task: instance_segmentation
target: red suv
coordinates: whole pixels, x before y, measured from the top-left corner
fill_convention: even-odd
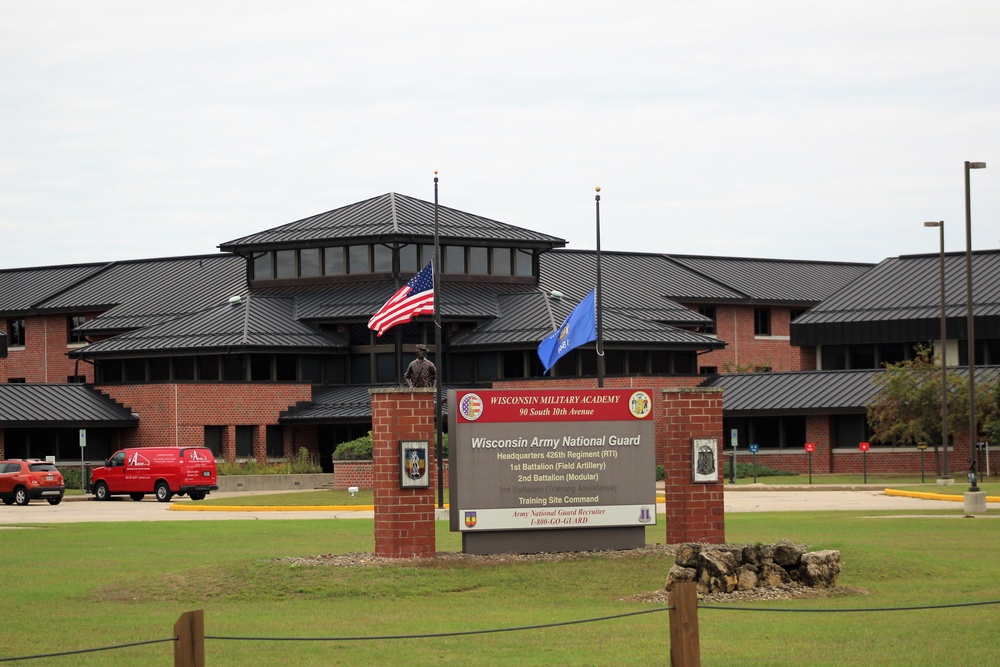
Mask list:
[[[9,459],[0,461],[0,499],[6,505],[16,504],[21,506],[28,505],[31,499],[45,498],[51,506],[60,504],[65,492],[64,478],[53,463],[39,459]]]

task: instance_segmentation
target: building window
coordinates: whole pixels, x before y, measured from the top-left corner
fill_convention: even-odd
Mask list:
[[[489,249],[485,247],[470,247],[469,252],[468,273],[476,275],[485,275],[489,273],[489,265],[488,261]]]
[[[340,246],[335,247],[329,247],[324,249],[324,275],[344,275],[346,272],[345,248]]]
[[[493,254],[492,274],[499,276],[508,276],[512,274],[511,259],[511,248],[493,248],[492,252]]]
[[[768,336],[771,335],[771,312],[770,308],[754,308],[754,335]]]
[[[253,453],[253,426],[241,425],[235,426],[235,433],[236,457],[244,459],[252,458]]]
[[[8,378],[7,382],[13,384],[22,384],[26,383],[26,378],[22,377],[17,377],[19,378]]]
[[[374,260],[373,271],[378,272],[391,273],[393,269],[392,264],[392,248],[381,244],[377,244],[373,247],[374,255]]]
[[[284,451],[282,426],[268,425],[265,430],[266,450],[267,459],[277,459],[284,458]]]
[[[319,248],[304,248],[299,251],[299,275],[302,277],[316,277],[321,275],[321,254]]]
[[[704,375],[718,375],[718,366],[699,366],[699,374]]]
[[[698,313],[710,319],[712,322],[703,323],[697,328],[700,333],[715,335],[717,331],[717,315],[715,306],[699,306],[697,310]]]
[[[272,254],[268,252],[263,252],[253,256],[253,275],[255,280],[268,280],[273,278],[272,258]]]
[[[275,277],[278,279],[286,279],[295,278],[297,273],[296,266],[296,250],[279,250],[275,252]]]
[[[451,274],[462,274],[466,273],[466,267],[465,248],[462,246],[443,246],[442,250],[444,258],[444,272]]]
[[[84,316],[69,316],[67,319],[67,340],[69,344],[79,344],[86,343],[85,334],[82,332],[75,330],[84,324],[86,320]]]
[[[71,375],[67,377],[67,384],[82,384],[86,383],[86,377],[82,375]]]
[[[352,274],[371,273],[370,254],[369,256],[370,246],[366,245],[353,245],[348,247],[348,273]]]
[[[196,366],[197,368],[198,380],[202,382],[212,382],[220,380],[220,358],[216,355],[203,355],[197,357]]]
[[[533,275],[532,270],[532,262],[533,256],[531,251],[518,249],[515,253],[515,275],[520,276],[529,276]]]
[[[21,319],[10,319],[8,323],[7,338],[8,336],[8,345],[14,347],[21,346],[25,346],[25,320]]]
[[[418,246],[413,244],[404,245],[399,248],[399,268],[400,274],[405,275],[414,274],[419,270],[418,263]]]
[[[222,459],[222,444],[224,427],[220,426],[205,425],[204,428],[204,446],[212,452],[216,459]]]

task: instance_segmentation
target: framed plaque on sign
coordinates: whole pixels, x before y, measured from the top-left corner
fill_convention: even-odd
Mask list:
[[[692,483],[717,483],[719,479],[718,438],[693,438],[692,443]]]
[[[429,476],[428,459],[429,443],[425,441],[400,441],[400,488],[424,488],[429,487]]]

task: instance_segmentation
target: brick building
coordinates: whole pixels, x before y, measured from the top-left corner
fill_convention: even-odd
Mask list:
[[[449,386],[471,386],[552,381],[592,383],[598,368],[592,345],[565,356],[547,376],[536,355],[537,345],[595,285],[596,253],[566,249],[566,240],[392,193],[223,243],[217,255],[0,270],[0,382],[0,455],[79,460],[78,429],[88,428],[88,458],[98,461],[123,445],[205,444],[226,458],[280,459],[307,447],[329,471],[333,447],[370,429],[370,387],[397,386],[418,342],[426,344]],[[674,386],[723,386],[727,440],[732,427],[795,470],[802,468],[801,444],[807,437],[836,449],[848,436],[838,412],[863,419],[864,405],[794,404],[798,385],[849,359],[856,366],[866,360],[865,346],[883,361],[934,338],[922,329],[905,329],[915,338],[888,342],[824,337],[823,319],[809,319],[855,284],[872,295],[871,273],[885,283],[894,273],[867,264],[612,252],[601,255],[606,372],[609,379],[648,377]],[[440,239],[440,340],[426,315],[377,337],[366,321],[433,253],[435,228]],[[74,399],[60,393],[52,412],[44,410],[16,385],[73,385]],[[772,405],[746,407],[736,383],[767,378]],[[106,402],[107,419],[69,409],[81,397]],[[919,270],[925,301],[934,301],[936,273]],[[847,457],[830,456],[830,469],[853,465]],[[868,369],[859,381],[871,383]]]

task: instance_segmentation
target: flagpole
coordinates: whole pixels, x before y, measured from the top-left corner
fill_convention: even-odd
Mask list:
[[[597,336],[596,340],[597,364],[597,379],[599,388],[603,388],[604,384],[605,367],[604,360],[602,302],[601,269],[601,245],[600,222],[600,186],[594,188],[598,194],[595,195],[596,219],[596,324]]]
[[[434,317],[436,364],[437,370],[435,384],[436,394],[435,407],[436,441],[435,455],[437,462],[438,508],[443,508],[443,465],[442,448],[443,444],[442,405],[442,390],[443,360],[439,289],[440,275],[440,256],[439,233],[438,204],[438,170],[434,170],[434,250],[433,271],[434,293]]]

